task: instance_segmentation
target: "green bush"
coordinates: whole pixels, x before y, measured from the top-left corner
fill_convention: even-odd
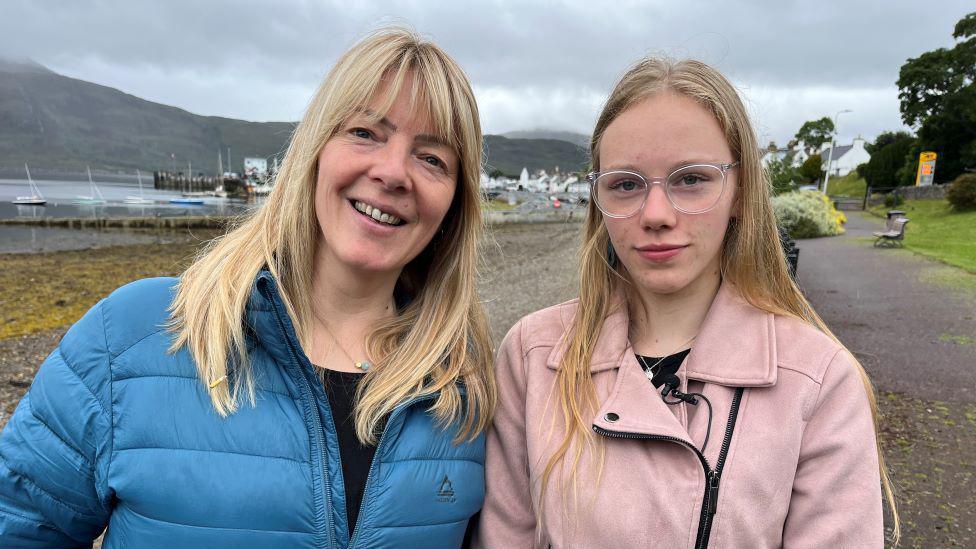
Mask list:
[[[957,210],[966,210],[976,208],[976,173],[964,173],[956,178],[951,184],[947,192],[946,197],[949,203]]]
[[[779,225],[785,229],[792,238],[807,238],[836,235],[844,233],[843,223],[847,220],[844,214],[836,210],[828,198],[818,191],[796,191],[773,197],[772,201],[775,214]]]
[[[875,141],[868,151],[871,155],[869,162],[858,167],[858,172],[866,181],[869,186],[876,188],[884,188],[905,185],[914,185],[915,177],[914,164],[907,180],[899,177],[898,173],[908,162],[905,156],[911,156],[910,152],[916,144],[916,139],[906,132],[883,132]],[[917,161],[918,154],[914,153],[913,159]]]
[[[884,200],[884,205],[889,208],[897,207],[904,204],[904,199],[900,195],[895,192],[891,192],[886,194]]]

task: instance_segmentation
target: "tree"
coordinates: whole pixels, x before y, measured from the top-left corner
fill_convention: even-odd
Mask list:
[[[956,25],[953,34],[957,44],[951,48],[939,48],[909,60],[901,67],[898,81],[900,106],[903,122],[917,129],[919,149],[935,151],[939,156],[937,162],[936,181],[952,181],[968,167],[976,166],[976,59],[976,12],[964,16]],[[908,167],[903,166],[903,174],[907,179]]]
[[[818,120],[808,121],[803,124],[794,137],[798,140],[802,140],[806,145],[811,147],[815,150],[820,149],[824,143],[829,142],[835,130],[834,122],[828,117],[824,117]]]
[[[798,175],[807,183],[813,183],[819,180],[823,174],[823,158],[818,154],[811,155],[799,168]]]
[[[890,144],[898,140],[903,136],[912,137],[908,133],[903,131],[895,132],[886,131],[878,135],[873,143],[865,143],[865,149],[869,154],[873,155]]]
[[[898,178],[898,172],[906,163],[907,158],[915,143],[915,138],[906,132],[885,132],[879,135],[870,147],[865,147],[871,154],[871,160],[858,170],[869,186],[876,188],[894,187],[906,184],[905,180]],[[911,184],[914,184],[914,172],[912,172]]]
[[[796,180],[799,177],[796,169],[792,166],[793,160],[793,154],[789,153],[781,159],[773,159],[769,161],[766,168],[772,187],[773,195],[777,195],[795,190],[797,189]]]

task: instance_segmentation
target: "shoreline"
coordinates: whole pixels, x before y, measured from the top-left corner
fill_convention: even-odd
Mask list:
[[[146,217],[66,217],[16,218],[0,219],[0,225],[11,226],[52,227],[79,229],[101,229],[110,228],[133,229],[172,229],[195,228],[223,229],[241,220],[242,216],[160,216]],[[521,223],[580,222],[585,218],[585,210],[578,209],[524,212],[509,210],[492,210],[484,211],[485,222],[489,225]]]

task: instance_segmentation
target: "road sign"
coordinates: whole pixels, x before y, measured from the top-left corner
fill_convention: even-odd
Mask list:
[[[916,180],[916,186],[927,186],[932,185],[934,181],[935,167],[937,156],[936,152],[921,152],[919,158],[919,163]]]

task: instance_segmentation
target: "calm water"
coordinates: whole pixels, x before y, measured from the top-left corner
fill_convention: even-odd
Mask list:
[[[46,206],[25,206],[10,203],[17,197],[30,194],[27,180],[0,179],[0,219],[53,217],[57,218],[150,217],[169,217],[211,215],[237,215],[260,205],[264,199],[248,202],[242,200],[207,197],[203,205],[179,205],[167,203],[171,198],[180,197],[180,192],[151,189],[151,178],[144,178],[143,197],[157,201],[152,204],[127,205],[123,202],[126,196],[139,196],[139,183],[95,182],[107,203],[103,205],[80,205],[72,203],[75,197],[92,195],[88,182],[35,180],[35,184],[48,201]],[[165,243],[187,237],[188,235],[162,231],[158,232],[114,229],[105,230],[12,226],[0,226],[0,253],[27,253],[48,251],[75,250],[117,245]]]
[[[139,205],[125,204],[124,199],[130,195],[139,196],[138,184],[111,182],[95,182],[107,203],[102,205],[80,205],[72,203],[75,197],[92,195],[88,182],[35,180],[35,184],[48,202],[46,206],[32,206],[16,205],[11,203],[16,197],[30,194],[27,180],[0,179],[0,219],[57,217],[64,218],[93,217],[141,217],[215,215],[236,215],[261,203],[261,201],[248,203],[242,200],[207,197],[203,205],[185,205],[169,204],[168,200],[182,196],[178,191],[158,190],[152,189],[152,178],[144,178],[143,197],[157,201],[153,204]]]

